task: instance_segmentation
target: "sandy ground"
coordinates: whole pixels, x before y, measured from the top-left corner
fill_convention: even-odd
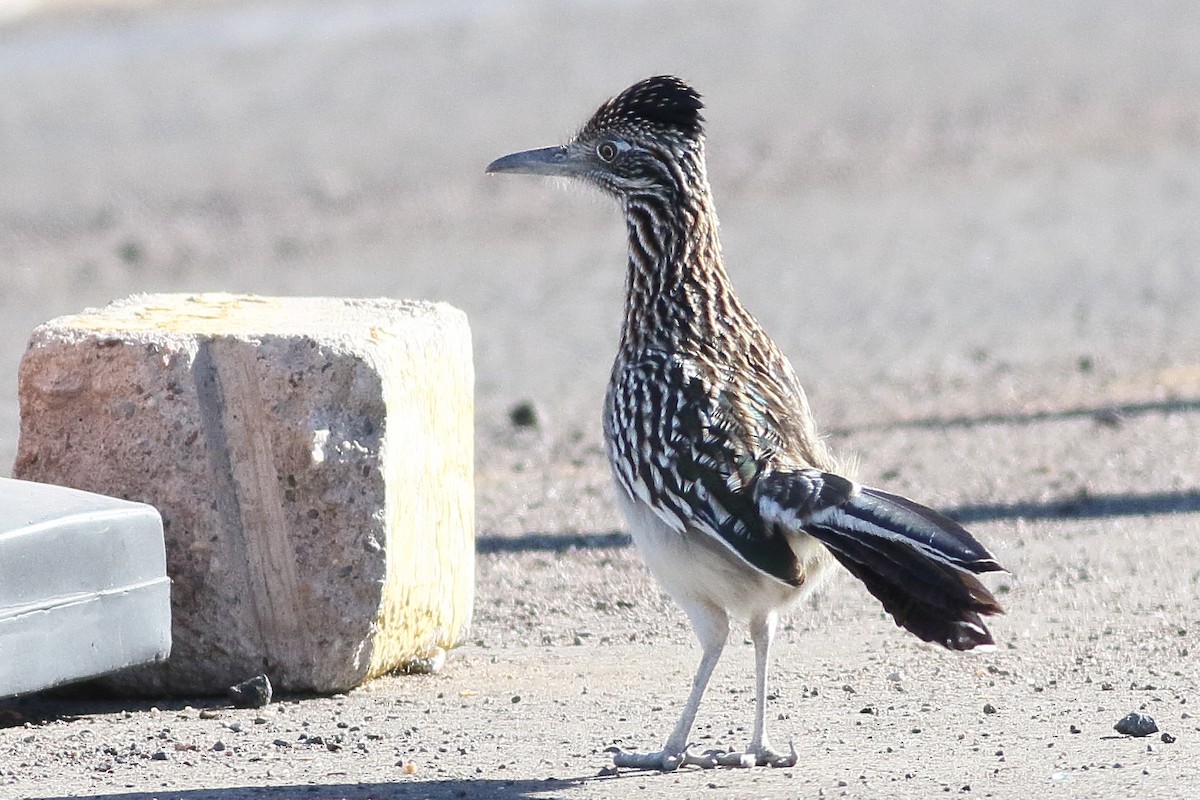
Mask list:
[[[238,798],[541,797],[1186,797],[1199,782],[1200,700],[1200,223],[1200,7],[1192,2],[1122,3],[809,3],[259,2],[28,13],[0,27],[0,466],[11,463],[17,428],[15,370],[30,329],[43,320],[136,291],[220,291],[419,297],[452,301],[472,316],[478,376],[479,601],[472,638],[437,675],[387,678],[341,698],[287,699],[261,714],[199,700],[115,705],[77,701],[0,703],[0,797]],[[770,718],[776,739],[795,741],[801,763],[795,769],[602,776],[607,746],[658,747],[675,717],[697,657],[686,623],[650,582],[613,509],[597,422],[621,304],[623,229],[608,202],[534,181],[486,179],[481,168],[496,155],[566,137],[599,101],[640,77],[670,70],[691,79],[709,101],[709,154],[728,262],[743,297],[794,360],[836,449],[859,455],[861,477],[936,504],[965,519],[1009,567],[996,653],[955,658],[902,635],[846,575],[792,616],[776,658]],[[694,733],[699,744],[744,745],[752,708],[750,647],[732,646],[719,670]],[[1113,722],[1140,708],[1172,739],[1116,737]],[[538,428],[514,429],[507,410],[527,401],[541,412]]]

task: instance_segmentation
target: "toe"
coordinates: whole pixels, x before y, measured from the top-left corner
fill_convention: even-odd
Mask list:
[[[798,757],[793,743],[789,742],[789,753],[785,754],[778,753],[771,748],[765,746],[759,749],[757,763],[760,766],[766,766],[787,768],[796,766]]]

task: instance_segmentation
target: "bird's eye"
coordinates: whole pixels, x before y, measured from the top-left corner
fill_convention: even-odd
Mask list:
[[[606,141],[601,143],[596,147],[596,152],[599,158],[606,163],[610,163],[617,157],[618,149],[614,142]]]

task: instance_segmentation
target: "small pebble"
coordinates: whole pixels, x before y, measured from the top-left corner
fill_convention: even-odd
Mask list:
[[[1176,740],[1175,736],[1167,732],[1163,732],[1161,736],[1161,741],[1166,744],[1173,744]]]
[[[220,716],[218,712],[210,709],[204,709],[199,712],[199,718],[203,720],[209,720],[218,719]]]
[[[228,689],[228,696],[234,705],[243,708],[262,708],[271,702],[273,692],[269,677],[265,674],[259,674]]]
[[[990,703],[986,703],[983,707],[983,713],[988,714],[997,714],[997,709],[994,705]]]
[[[509,411],[509,421],[515,428],[535,428],[540,427],[542,415],[537,406],[531,401],[524,401],[514,404]]]
[[[444,648],[436,646],[423,656],[411,660],[405,667],[404,671],[410,674],[434,674],[440,671],[446,662],[446,652]]]
[[[213,744],[212,749],[214,751],[220,752],[225,750],[226,746],[224,742],[219,740]]]
[[[1120,720],[1114,725],[1114,730],[1124,735],[1139,737],[1147,736],[1158,731],[1157,723],[1150,715],[1138,712],[1131,712]]]

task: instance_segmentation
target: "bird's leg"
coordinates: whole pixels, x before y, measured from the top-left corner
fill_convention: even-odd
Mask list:
[[[797,755],[794,746],[789,746],[790,751],[788,755],[779,754],[771,748],[765,730],[767,686],[771,647],[777,630],[778,614],[772,611],[751,621],[751,636],[755,647],[756,665],[756,706],[754,727],[751,742],[747,751],[756,755],[758,765],[783,766],[790,767],[796,765]]]
[[[687,741],[707,685],[719,660],[728,637],[728,616],[724,610],[709,604],[686,609],[703,649],[703,653],[692,683],[692,688],[680,718],[661,751],[653,753],[628,753],[618,750],[613,754],[614,766],[671,771],[685,765],[695,765],[707,768],[717,765],[711,754],[699,755],[688,752]]]
[[[755,719],[751,741],[745,753],[736,752],[715,754],[718,765],[743,767],[758,766],[769,766],[788,767],[796,765],[797,757],[794,747],[790,747],[790,753],[786,755],[774,751],[770,745],[766,734],[765,725],[767,682],[771,647],[778,623],[778,615],[773,611],[750,620],[751,637],[755,648],[756,668],[756,696]]]

